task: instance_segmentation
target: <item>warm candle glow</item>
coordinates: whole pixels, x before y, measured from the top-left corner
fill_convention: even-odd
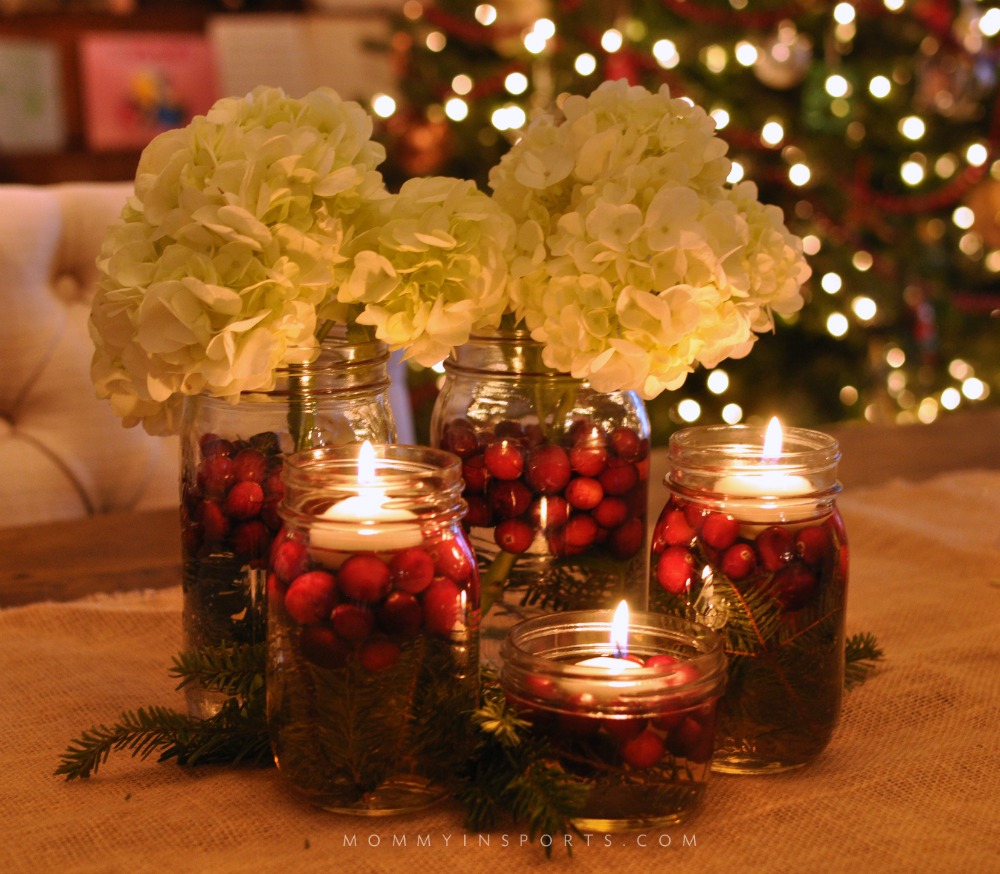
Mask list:
[[[629,609],[626,601],[622,600],[616,610],[611,623],[610,637],[611,651],[617,658],[625,658],[628,653],[628,641]]]
[[[358,461],[358,482],[360,486],[373,486],[377,484],[375,473],[375,452],[372,444],[369,440],[365,440],[362,444],[359,450]]]
[[[775,461],[779,460],[781,455],[783,442],[783,432],[780,422],[777,417],[773,417],[770,421],[765,433],[765,437],[762,452],[762,461]]]

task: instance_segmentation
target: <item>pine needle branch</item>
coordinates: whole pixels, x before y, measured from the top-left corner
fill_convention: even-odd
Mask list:
[[[213,647],[184,652],[174,657],[170,675],[179,679],[178,690],[190,685],[196,685],[234,697],[250,697],[262,687],[265,669],[266,645],[261,643]]]
[[[69,780],[88,777],[106,762],[111,752],[130,750],[133,756],[145,759],[156,750],[164,750],[164,756],[175,746],[178,736],[190,728],[191,718],[167,708],[152,706],[122,713],[118,722],[110,727],[102,724],[83,732],[79,739],[72,741],[62,756],[54,775],[65,776]]]
[[[847,639],[845,647],[845,687],[850,690],[864,683],[870,676],[877,666],[878,662],[884,660],[884,653],[873,633],[868,632],[855,634]]]

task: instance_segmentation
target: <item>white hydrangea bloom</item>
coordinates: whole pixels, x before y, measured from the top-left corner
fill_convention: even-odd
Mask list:
[[[345,280],[339,285],[338,298],[341,302],[366,304],[357,322],[375,327],[376,336],[392,347],[405,349],[407,357],[427,366],[440,362],[453,348],[468,341],[469,333],[497,328],[507,305],[507,260],[515,232],[513,220],[471,182],[442,176],[407,180],[398,194],[379,205],[372,223],[378,229],[356,238],[347,249],[352,259]]]
[[[92,306],[90,329],[95,347],[91,373],[97,390],[129,427],[140,422],[152,434],[176,431],[182,397],[203,392],[236,401],[241,391],[269,389],[276,370],[316,345],[317,312],[335,292],[335,267],[344,261],[343,245],[360,231],[355,221],[362,208],[389,196],[376,167],[384,158],[384,147],[371,141],[372,120],[358,104],[343,101],[332,89],[318,89],[300,100],[287,97],[280,89],[260,87],[243,99],[225,98],[185,128],[168,131],[153,140],[140,157],[133,196],[107,235],[98,263],[102,281]]]
[[[773,328],[773,313],[791,313],[802,306],[801,286],[810,275],[799,240],[787,231],[779,209],[760,204],[753,184],[727,185],[731,164],[725,142],[715,135],[713,121],[701,108],[671,96],[665,85],[656,93],[619,81],[602,83],[589,97],[574,95],[563,99],[560,116],[539,117],[490,173],[494,200],[518,223],[509,289],[511,310],[545,346],[546,364],[588,379],[600,390],[635,390],[647,399],[681,385],[693,367],[747,354],[759,332]]]

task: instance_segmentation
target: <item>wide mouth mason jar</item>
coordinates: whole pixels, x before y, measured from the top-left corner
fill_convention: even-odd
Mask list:
[[[712,756],[717,702],[726,682],[726,661],[720,639],[708,628],[678,618],[639,612],[628,619],[627,653],[612,646],[613,611],[571,611],[525,620],[512,628],[503,644],[500,683],[507,700],[548,744],[560,767],[584,789],[583,805],[571,821],[578,830],[612,833],[678,824],[691,814],[705,790]]]
[[[446,796],[466,749],[468,714],[478,703],[479,580],[477,567],[461,523],[465,512],[458,459],[446,452],[422,447],[366,444],[302,451],[285,459],[285,493],[279,511],[286,525],[272,547],[268,583],[267,711],[273,749],[279,770],[306,800],[331,811],[369,815],[396,813],[423,807]]]
[[[667,500],[652,534],[649,610],[697,619],[720,632],[729,658],[729,683],[720,704],[714,770],[736,773],[770,773],[800,766],[816,758],[828,744],[839,717],[844,679],[844,630],[849,557],[846,534],[835,500],[841,489],[837,479],[838,445],[831,436],[807,429],[788,428],[775,444],[765,428],[753,426],[707,426],[680,430],[670,437]]]

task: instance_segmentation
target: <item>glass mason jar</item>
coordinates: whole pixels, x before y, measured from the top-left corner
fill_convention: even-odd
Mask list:
[[[273,391],[243,393],[237,405],[202,394],[186,400],[181,429],[181,511],[183,582],[183,629],[186,649],[263,642],[265,613],[263,599],[267,559],[272,541],[281,524],[277,509],[283,490],[281,474],[284,457],[297,448],[352,443],[367,439],[382,442],[395,440],[396,430],[388,402],[387,349],[381,342],[348,343],[342,334],[325,341],[314,363],[280,369]],[[193,683],[185,688],[189,714],[205,718],[218,711],[224,697]]]
[[[548,743],[561,768],[585,788],[584,801],[572,824],[581,831],[611,833],[659,827],[680,823],[689,815],[702,795],[709,777],[717,703],[726,682],[726,661],[720,638],[707,627],[677,618],[645,613],[631,615],[626,657],[609,657],[609,640],[613,619],[611,611],[574,611],[527,620],[512,628],[504,643],[500,683],[507,700]]]
[[[272,744],[279,770],[306,800],[335,812],[375,815],[421,808],[447,795],[448,780],[471,752],[465,745],[468,712],[478,706],[479,575],[462,523],[464,510],[459,459],[439,450],[413,446],[366,445],[299,452],[285,461],[285,491],[280,510],[286,526],[272,553],[268,590],[267,712]]]
[[[524,332],[473,337],[444,362],[445,378],[432,415],[431,442],[461,457],[468,513],[466,523],[479,562],[483,588],[482,654],[485,662],[497,665],[499,646],[510,626],[526,617],[562,610],[612,608],[624,597],[637,607],[645,606],[648,552],[646,530],[649,459],[649,422],[643,402],[634,392],[597,392],[588,383],[544,366],[541,347]]]
[[[669,446],[670,468],[665,480],[669,496],[652,534],[650,610],[701,620],[722,635],[730,662],[728,687],[720,705],[714,768],[721,772],[758,774],[782,771],[809,763],[826,747],[839,718],[845,669],[845,616],[849,555],[843,521],[836,506],[838,445],[829,435],[802,429],[787,429],[782,446],[765,451],[765,429],[751,426],[710,426],[685,429],[672,435]]]

